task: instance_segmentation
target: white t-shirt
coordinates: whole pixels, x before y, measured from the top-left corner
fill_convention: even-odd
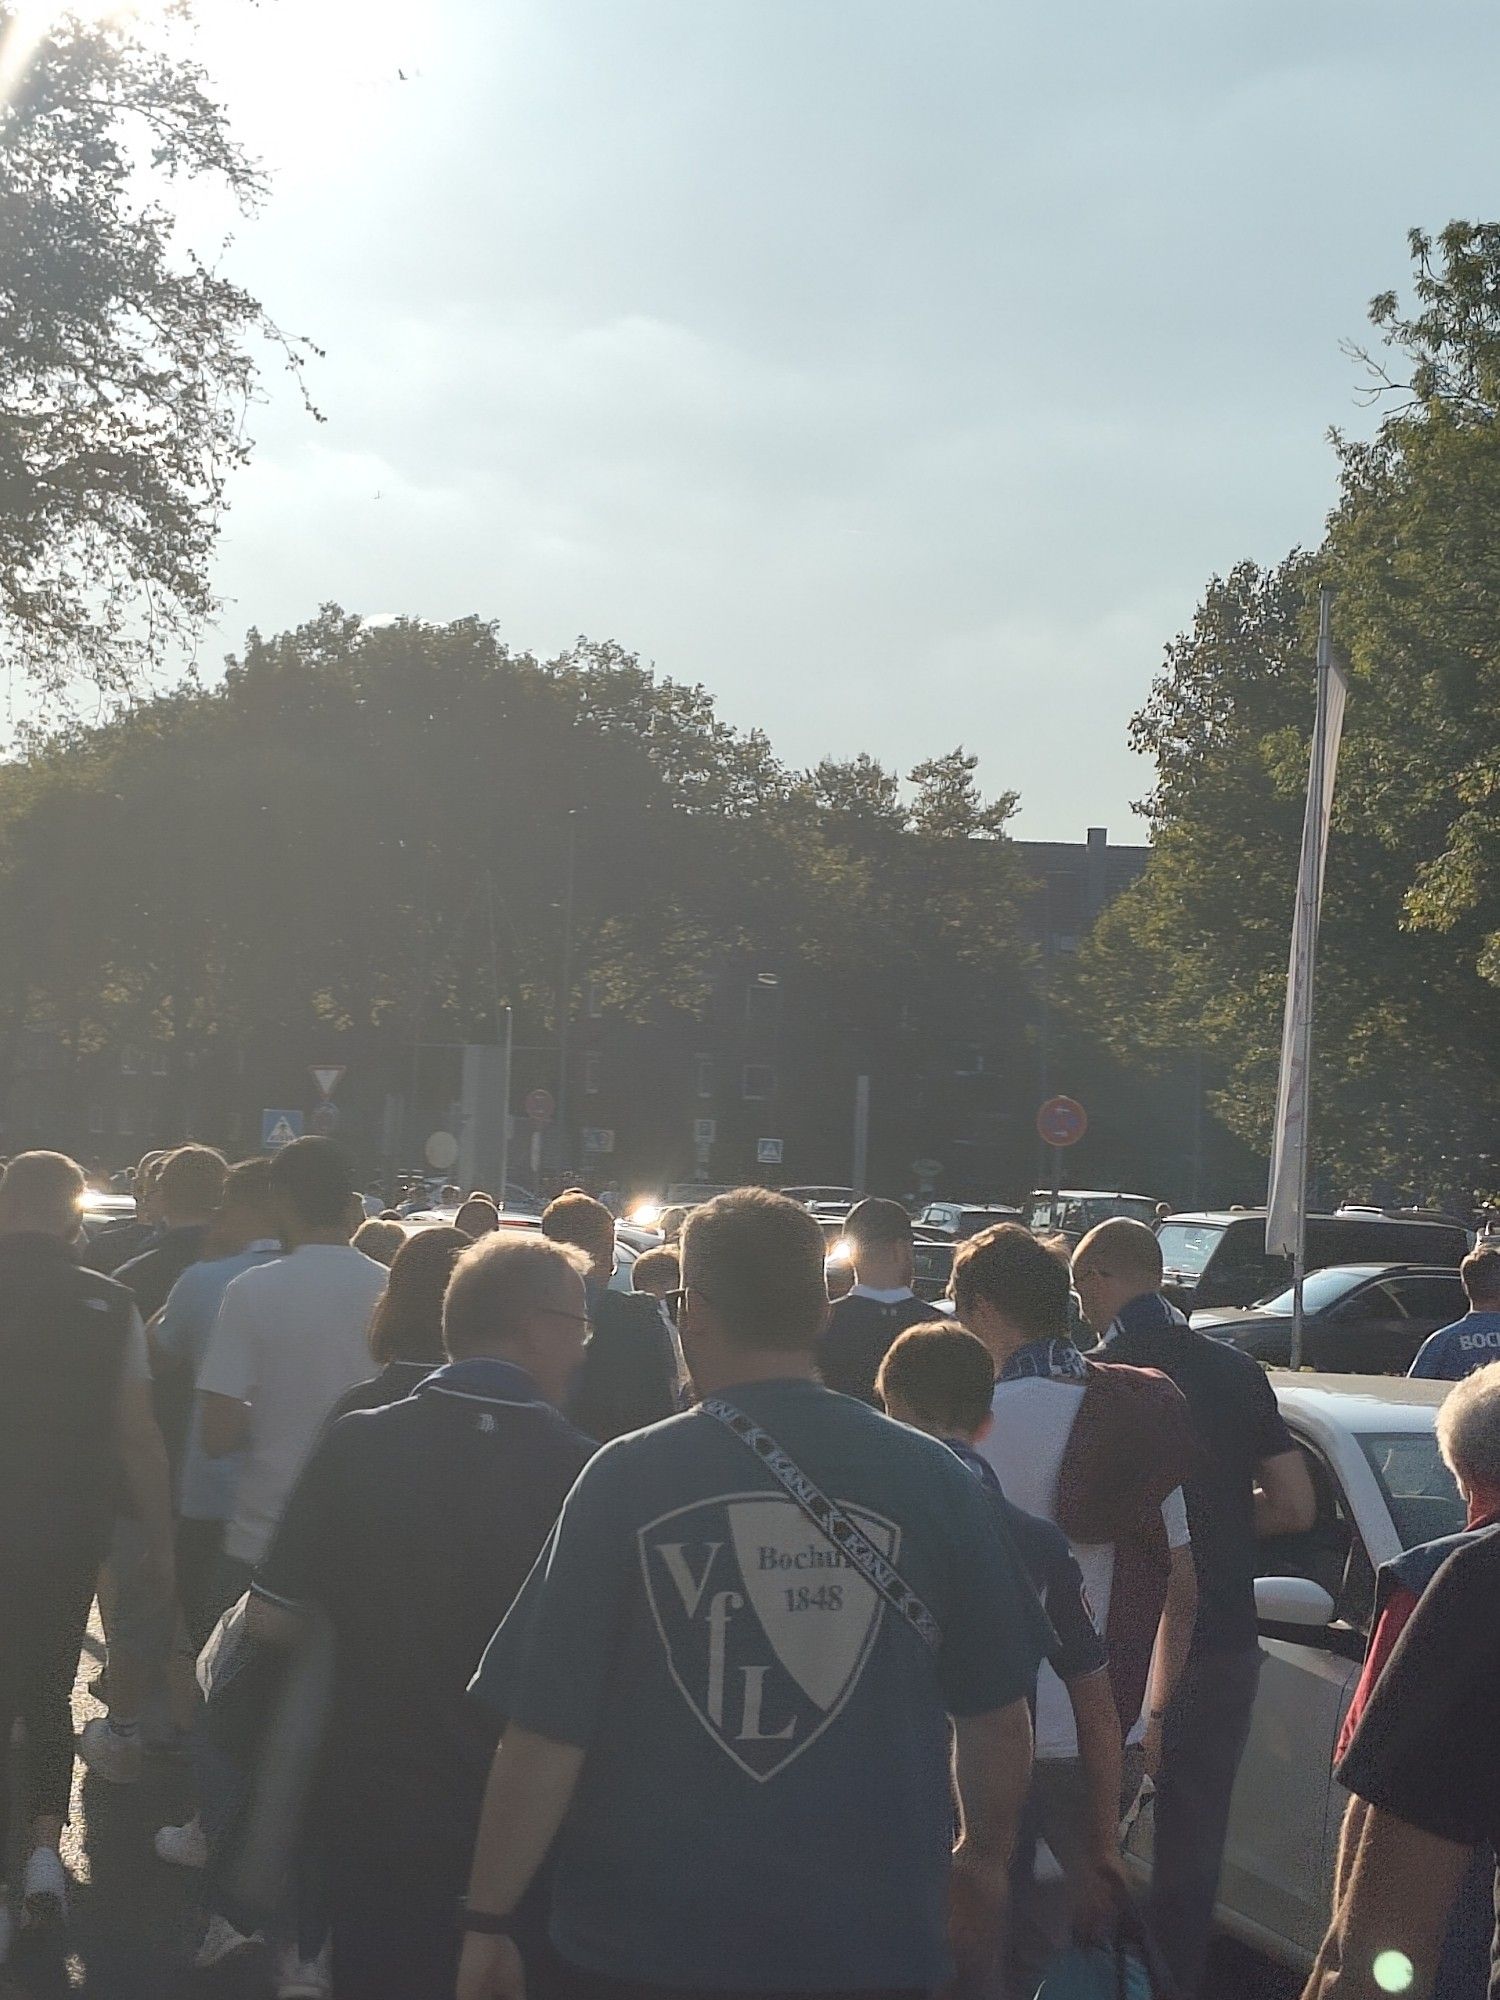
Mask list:
[[[1056,1524],[1058,1484],[1063,1457],[1084,1392],[1082,1383],[1028,1377],[997,1384],[992,1406],[994,1421],[991,1431],[976,1448],[996,1471],[1007,1498],[1021,1509]],[[1036,1715],[1036,1755],[1040,1758],[1075,1758],[1078,1753],[1076,1731],[1067,1691],[1049,1664],[1043,1663],[1038,1680]],[[1097,1629],[1103,1634],[1107,1628],[1114,1569],[1115,1544],[1073,1544]],[[1170,1549],[1185,1547],[1189,1542],[1185,1503],[1180,1487],[1166,1498],[1161,1510]],[[1126,1739],[1135,1743],[1144,1733],[1144,1719],[1139,1717]]]
[[[280,1259],[246,1271],[227,1286],[198,1380],[198,1388],[250,1403],[250,1434],[224,1544],[227,1555],[253,1564],[263,1557],[291,1489],[332,1406],[347,1389],[370,1376],[373,1365],[367,1340],[371,1317],[388,1281],[387,1269],[351,1247],[306,1244]]]

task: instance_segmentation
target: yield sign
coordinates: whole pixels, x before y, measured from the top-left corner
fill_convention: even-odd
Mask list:
[[[346,1066],[312,1066],[311,1073],[323,1098],[329,1098],[346,1071]]]

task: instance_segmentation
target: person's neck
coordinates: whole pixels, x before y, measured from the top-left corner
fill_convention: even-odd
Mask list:
[[[328,1247],[351,1248],[349,1237],[342,1228],[299,1230],[285,1239],[287,1250],[292,1251],[306,1247]]]
[[[701,1354],[694,1358],[691,1368],[694,1385],[701,1398],[738,1386],[773,1380],[817,1380],[817,1374],[811,1350],[760,1349],[746,1348],[705,1357]]]
[[[1491,1520],[1500,1515],[1500,1488],[1476,1488],[1470,1490],[1467,1496],[1467,1508],[1466,1525],[1471,1528],[1486,1520]]]
[[[900,1268],[882,1268],[879,1264],[873,1265],[856,1263],[854,1267],[855,1283],[866,1290],[886,1292],[909,1289],[911,1272]]]

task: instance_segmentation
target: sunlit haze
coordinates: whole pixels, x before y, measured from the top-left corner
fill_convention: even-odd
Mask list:
[[[901,767],[961,740],[981,753],[988,788],[1020,787],[1025,835],[1079,837],[1086,820],[1140,838],[1127,807],[1149,781],[1124,734],[1160,654],[1213,572],[1315,540],[1335,491],[1326,428],[1369,424],[1341,340],[1362,335],[1367,299],[1406,278],[1405,230],[1496,211],[1491,111],[1500,64],[1500,21],[1466,6],[1341,5],[1010,7],[809,0],[438,0],[430,7],[224,0],[207,8],[202,45],[242,135],[275,176],[269,209],[237,230],[227,264],[284,322],[328,349],[310,384],[329,421],[315,428],[282,384],[256,419],[257,459],[236,483],[217,574],[230,608],[204,656],[307,616],[328,597],[371,613],[496,616],[512,643],[550,652],[580,633],[619,639],[672,675],[706,681],[731,720],[762,725],[791,762],[863,747]],[[210,241],[227,219],[189,208]]]

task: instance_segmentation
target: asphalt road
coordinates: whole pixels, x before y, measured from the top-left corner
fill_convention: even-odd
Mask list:
[[[258,1953],[206,1975],[190,1969],[203,1921],[195,1904],[196,1874],[158,1862],[151,1847],[156,1827],[186,1819],[191,1804],[189,1771],[180,1759],[148,1756],[145,1776],[137,1786],[113,1787],[75,1763],[73,1805],[64,1856],[75,1884],[66,1936],[49,1940],[21,1936],[9,1965],[0,1971],[0,2000],[221,2000],[267,2000],[274,1991],[268,1959]],[[1227,1940],[1219,1945],[1205,1990],[1206,2000],[1297,2000],[1297,1978]],[[95,1629],[84,1653],[74,1697],[75,1729],[102,1711],[86,1689],[103,1653]]]

